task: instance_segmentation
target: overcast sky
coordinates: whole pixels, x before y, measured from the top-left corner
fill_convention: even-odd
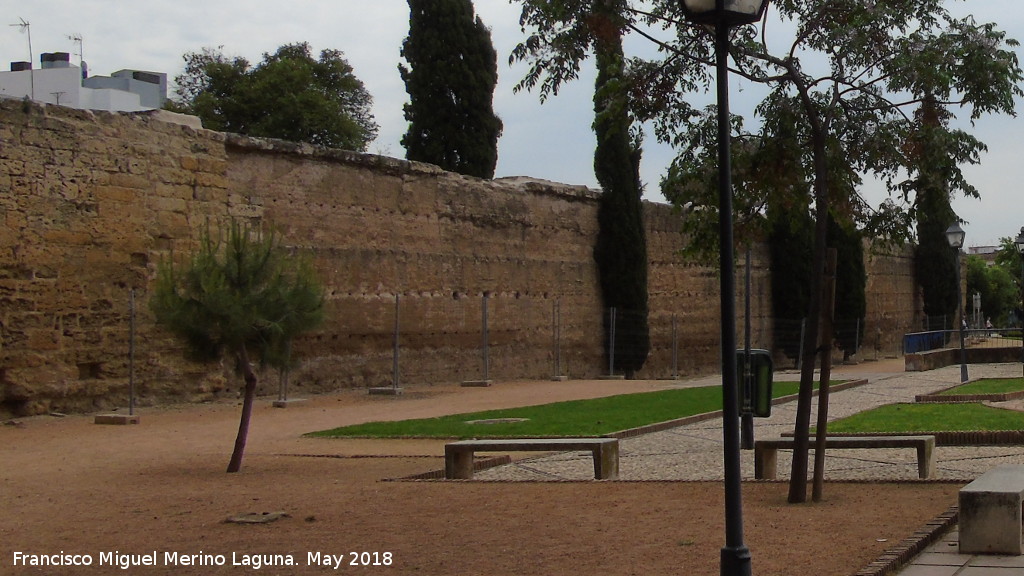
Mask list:
[[[405,151],[398,142],[407,127],[400,108],[408,98],[397,70],[401,42],[407,33],[409,12],[406,0],[298,0],[291,2],[260,0],[183,0],[152,2],[127,2],[119,0],[0,0],[3,24],[30,23],[34,67],[38,68],[40,52],[69,52],[77,64],[79,47],[68,37],[78,35],[83,39],[84,58],[92,75],[107,75],[122,68],[166,72],[171,79],[183,70],[183,53],[221,45],[228,56],[243,56],[255,63],[282,44],[306,41],[317,51],[326,48],[340,49],[374,98],[374,114],[381,132],[369,151],[401,158]],[[495,95],[495,109],[506,126],[499,144],[498,176],[530,176],[572,184],[597,185],[593,174],[592,91],[593,75],[589,72],[542,105],[536,93],[513,94],[512,89],[526,68],[506,64],[510,51],[524,37],[518,24],[519,8],[507,0],[475,0],[477,12],[492,31],[492,39],[499,56],[499,85]],[[1023,119],[1003,116],[982,119],[972,130],[990,147],[980,166],[967,168],[970,181],[982,192],[981,200],[957,199],[953,207],[967,222],[967,245],[991,245],[1003,237],[1014,237],[1024,224],[1024,205],[1017,188],[1024,175]],[[973,13],[979,22],[995,22],[1013,38],[1024,40],[1024,11],[1019,0],[950,0],[947,5],[958,14]],[[663,201],[657,184],[673,153],[648,137],[641,167],[648,200]],[[5,71],[8,62],[29,59],[28,38],[17,25],[0,27],[0,58]],[[732,82],[732,111],[749,114],[753,103],[744,98],[744,85]],[[883,196],[878,186],[864,193],[876,204]],[[626,49],[641,49],[641,41],[633,41]]]

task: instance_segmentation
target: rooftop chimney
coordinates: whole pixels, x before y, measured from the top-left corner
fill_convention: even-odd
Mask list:
[[[58,52],[54,53],[43,53],[41,56],[41,65],[42,69],[59,68],[66,68],[70,67],[70,54],[66,52]]]

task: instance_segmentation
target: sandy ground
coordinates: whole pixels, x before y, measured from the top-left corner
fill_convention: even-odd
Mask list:
[[[139,426],[95,426],[91,416],[35,417],[0,426],[0,574],[246,574],[261,562],[260,574],[318,574],[325,573],[543,575],[579,573],[717,575],[724,538],[723,489],[721,483],[633,482],[504,483],[448,481],[387,481],[443,467],[443,441],[302,439],[304,432],[371,420],[411,418],[656,389],[659,382],[574,381],[500,383],[490,388],[437,386],[408,389],[402,397],[369,396],[363,392],[343,392],[275,410],[267,398],[257,404],[242,473],[224,474],[238,421],[238,402],[142,409]],[[828,484],[821,504],[788,505],[786,483],[745,483],[743,493],[745,541],[751,549],[753,572],[760,576],[851,575],[956,502],[957,483]],[[288,515],[272,523],[247,525],[224,522],[232,515],[281,511]],[[91,566],[31,567],[40,560],[93,562]],[[156,562],[122,571],[119,562]],[[291,560],[296,566],[270,565]]]

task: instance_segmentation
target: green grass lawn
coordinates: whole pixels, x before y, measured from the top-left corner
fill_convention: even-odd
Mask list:
[[[1024,430],[1024,413],[1008,410],[987,407],[979,403],[959,404],[896,404],[884,406],[829,423],[829,433],[905,433],[951,431],[985,431]]]
[[[1024,390],[1024,378],[1006,378],[994,379],[982,379],[959,386],[943,392],[940,395],[970,395],[993,394],[1000,394]]]
[[[306,436],[325,437],[395,437],[440,438],[583,436],[597,436],[618,431],[714,411],[722,409],[721,386],[709,386],[613,396],[602,398],[560,402],[542,405],[392,422],[373,422],[310,433]],[[798,388],[797,382],[774,382],[773,397],[795,394]],[[527,418],[522,422],[480,424],[470,424],[466,421],[502,419],[507,418]]]

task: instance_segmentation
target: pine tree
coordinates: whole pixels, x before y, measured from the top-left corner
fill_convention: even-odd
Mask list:
[[[161,262],[150,306],[158,322],[185,342],[187,354],[198,360],[214,360],[226,355],[233,359],[244,380],[244,396],[238,432],[227,472],[237,472],[241,466],[258,381],[253,362],[279,366],[285,361],[288,344],[297,334],[315,327],[323,320],[323,291],[307,261],[284,255],[273,233],[261,233],[255,228],[232,221],[226,232],[214,236],[208,228],[202,236],[199,249],[183,267],[176,266],[172,259]]]
[[[400,64],[399,69],[411,101],[403,107],[405,118],[411,124],[400,142],[406,149],[406,159],[434,164],[450,171],[483,178],[493,178],[497,159],[497,141],[504,127],[493,111],[492,100],[497,81],[497,56],[492,44],[489,30],[474,12],[472,0],[408,0],[410,8],[410,30],[400,53],[409,66]]]

